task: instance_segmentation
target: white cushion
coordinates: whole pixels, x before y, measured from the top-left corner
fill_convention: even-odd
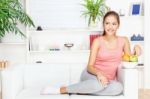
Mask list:
[[[61,94],[55,95],[40,95],[40,92],[41,88],[27,88],[22,91],[21,92],[15,99],[69,99],[69,95],[66,94],[62,95]]]
[[[43,88],[45,86],[61,86],[68,85],[69,83],[69,65],[65,64],[30,64],[32,65],[28,65],[24,67],[24,84],[25,88],[32,87],[39,88],[37,87]]]
[[[99,96],[85,95],[72,95],[71,94],[70,99],[125,99],[123,95],[115,96]]]
[[[49,95],[60,94],[60,87],[51,86],[47,86],[43,88],[42,89],[40,92],[41,95]]]

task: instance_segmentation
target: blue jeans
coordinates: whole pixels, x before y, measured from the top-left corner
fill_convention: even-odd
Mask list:
[[[83,94],[98,95],[118,95],[122,93],[123,89],[123,87],[121,83],[115,80],[110,81],[108,85],[106,86],[108,87],[103,87],[101,83],[102,82],[99,82],[96,76],[87,72],[87,69],[86,69],[82,72],[81,77],[80,81],[81,80],[79,83],[78,83],[67,86],[67,92],[70,93],[76,93]]]

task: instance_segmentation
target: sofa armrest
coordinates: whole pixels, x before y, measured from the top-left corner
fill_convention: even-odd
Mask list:
[[[124,89],[123,93],[126,98],[127,99],[138,99],[138,72],[136,68],[129,68],[122,65],[124,64],[121,64],[118,69],[117,75],[118,77],[118,81],[119,79],[120,83],[121,81],[124,87]]]
[[[15,99],[15,98],[19,92],[23,89],[23,71],[21,66],[19,65],[14,65],[12,66],[8,66],[10,67],[6,69],[2,71],[1,70],[2,89],[2,99]]]

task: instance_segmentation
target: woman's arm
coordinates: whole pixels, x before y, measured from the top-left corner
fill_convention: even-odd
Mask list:
[[[107,78],[103,72],[95,68],[94,66],[97,54],[98,54],[99,46],[100,45],[99,38],[98,38],[94,39],[94,40],[91,48],[89,60],[87,68],[87,71],[92,74],[97,76],[98,81],[102,83],[101,84],[105,87],[107,86],[108,82],[109,82]]]
[[[125,42],[124,47],[124,53],[125,53],[129,55],[137,55],[137,56],[141,55],[141,47],[139,45],[135,45],[133,51],[133,53],[131,53],[130,45],[129,41],[127,37],[124,37]]]
[[[95,68],[94,69],[94,65],[96,58],[96,57],[98,53],[100,42],[99,43],[99,38],[98,38],[94,39],[94,40],[92,44],[89,58],[87,69],[88,72],[92,74],[97,75],[97,73],[100,71],[98,70]]]
[[[140,46],[141,45],[135,45],[133,50],[133,54],[139,56],[142,54],[142,50]]]
[[[124,53],[128,55],[132,55],[130,47],[130,45],[129,41],[127,37],[124,37],[124,45],[123,49]]]

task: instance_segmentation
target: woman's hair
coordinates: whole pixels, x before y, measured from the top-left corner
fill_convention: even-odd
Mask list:
[[[118,13],[114,11],[108,11],[103,18],[103,26],[105,21],[105,20],[108,16],[112,16],[116,17],[118,24],[120,24],[120,19]],[[103,35],[106,35],[106,33],[104,29]]]

